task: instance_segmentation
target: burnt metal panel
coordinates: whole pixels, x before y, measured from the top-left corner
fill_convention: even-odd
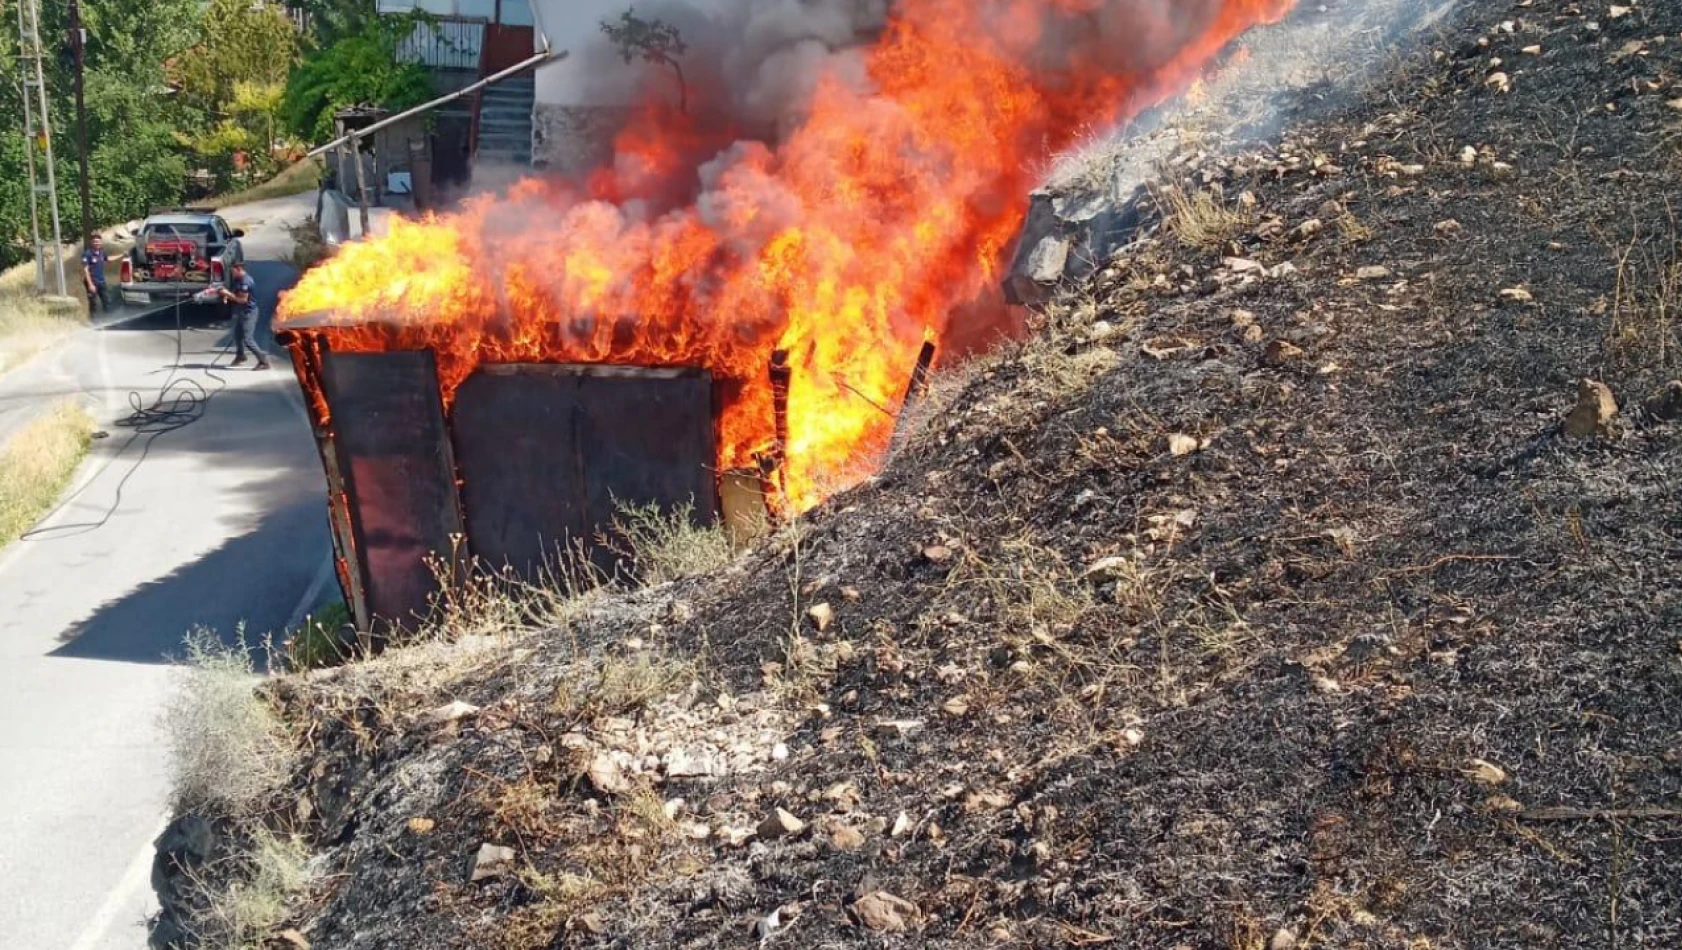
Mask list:
[[[469,545],[480,562],[497,569],[507,565],[532,578],[565,547],[577,542],[591,547],[617,514],[616,503],[676,506],[693,503],[697,519],[707,524],[717,520],[716,458],[711,378],[701,371],[537,364],[484,366],[458,389],[450,423],[463,482],[463,502]],[[611,567],[612,553],[596,548],[591,553],[598,566]]]
[[[700,371],[660,371],[618,372],[599,367],[584,378],[578,440],[586,471],[587,523],[605,529],[611,524],[620,504],[643,505],[654,503],[668,509],[692,504],[695,519],[702,524],[715,523],[718,517],[716,436],[710,374]]]
[[[367,612],[381,621],[407,627],[424,614],[439,585],[432,558],[454,556],[462,527],[451,448],[446,430],[435,361],[431,352],[327,353],[322,359],[322,383],[331,414],[331,428],[351,524],[356,562],[361,571]]]
[[[575,435],[579,376],[543,365],[504,365],[483,368],[463,382],[456,395],[451,417],[453,444],[462,479],[462,502],[470,547],[483,565],[499,569],[510,564],[526,574],[553,558],[572,541],[585,538],[584,510],[578,492],[583,479]]]
[[[306,409],[327,480],[329,522],[334,554],[335,570],[346,602],[358,631],[372,630],[372,623],[363,589],[363,575],[358,562],[345,483],[327,417],[328,412],[322,392],[322,361],[327,350],[326,343],[322,338],[292,334],[287,341],[293,352],[292,363],[304,394]]]

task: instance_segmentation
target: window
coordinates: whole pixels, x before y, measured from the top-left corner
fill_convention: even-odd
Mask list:
[[[531,5],[528,0],[501,0],[501,8],[500,23],[508,26],[529,27],[534,26],[535,22]]]
[[[148,240],[155,239],[163,240],[180,239],[192,240],[211,239],[214,235],[210,224],[204,223],[170,222],[152,224],[145,233]]]
[[[494,20],[496,9],[496,0],[457,0],[455,14],[463,18],[482,19],[488,21]]]

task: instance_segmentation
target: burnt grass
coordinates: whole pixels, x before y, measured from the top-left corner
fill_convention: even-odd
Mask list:
[[[1682,196],[1682,7],[1642,0],[1616,19],[1600,4],[1467,2],[1330,105],[1306,106],[1274,136],[1166,167],[1163,182],[1220,190],[1242,217],[1218,246],[1190,247],[1149,200],[1137,242],[1044,308],[1036,337],[952,376],[929,397],[915,430],[885,471],[716,575],[595,604],[565,632],[521,634],[462,659],[386,660],[274,684],[307,756],[278,806],[316,845],[321,876],[293,919],[314,947],[786,947],[1545,948],[1682,947],[1682,710],[1682,430],[1641,407],[1679,368],[1676,201]],[[581,776],[613,728],[724,745],[748,721],[777,724],[789,754],[700,779],[649,775],[643,792],[711,832],[694,838]],[[642,657],[676,669],[672,697],[628,697],[614,709],[553,700]],[[1560,428],[1583,376],[1605,381],[1624,409],[1601,438],[1569,439]],[[776,806],[807,823],[798,834],[731,843],[722,828],[757,825]],[[507,872],[469,881],[480,844],[516,849]],[[448,726],[424,723],[418,713],[459,698],[483,709]],[[884,919],[857,903],[876,891],[909,901]]]

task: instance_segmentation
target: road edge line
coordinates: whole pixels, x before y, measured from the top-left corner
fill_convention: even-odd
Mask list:
[[[155,842],[169,825],[167,817],[159,823],[142,848],[131,861],[117,885],[112,889],[69,950],[95,950],[111,930],[124,906],[149,882],[155,851]]]

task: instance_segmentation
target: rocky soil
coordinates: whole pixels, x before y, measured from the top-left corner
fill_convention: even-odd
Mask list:
[[[309,840],[315,881],[290,910],[280,945],[324,948],[1121,947],[1156,950],[1671,948],[1682,945],[1682,393],[1682,275],[1675,196],[1682,195],[1682,7],[1657,1],[1469,0],[1262,112],[1213,96],[1111,153],[1095,150],[1045,198],[1125,218],[1086,268],[1042,267],[1015,289],[1039,300],[1039,334],[937,385],[889,468],[712,577],[569,606],[547,629],[482,636],[269,684],[303,758],[260,821]],[[238,872],[201,841],[178,851],[196,874]],[[1124,186],[1143,147],[1159,156],[1142,190]],[[1032,238],[1068,236],[1061,218]]]

